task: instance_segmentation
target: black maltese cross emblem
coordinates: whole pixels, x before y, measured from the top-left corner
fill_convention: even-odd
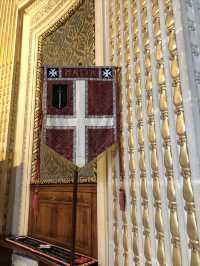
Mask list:
[[[113,77],[113,72],[112,68],[102,68],[101,71],[101,75],[103,79],[112,79]]]

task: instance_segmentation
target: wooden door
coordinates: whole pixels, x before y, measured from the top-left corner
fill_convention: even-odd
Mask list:
[[[47,241],[56,244],[69,248],[71,247],[72,227],[71,228],[72,206],[72,185],[48,185],[50,186],[41,185],[39,186],[32,186],[31,189],[30,214],[29,221],[29,234],[33,236]],[[76,240],[76,251],[97,258],[97,220],[96,197],[96,185],[79,185],[77,200],[77,220],[76,233],[77,231]],[[38,189],[39,203],[39,214],[36,220],[33,216],[32,201],[33,194],[36,188]]]

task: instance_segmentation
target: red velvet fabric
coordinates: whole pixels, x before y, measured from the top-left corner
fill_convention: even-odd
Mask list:
[[[49,80],[47,86],[47,114],[54,115],[73,115],[73,81],[63,80]],[[60,109],[58,109],[52,105],[53,87],[54,84],[65,84],[67,87],[67,104],[64,108]]]
[[[89,80],[88,83],[88,115],[113,115],[113,82],[111,81],[99,81]]]
[[[93,159],[98,155],[103,152],[103,151],[114,143],[114,133],[112,128],[110,129],[104,128],[98,129],[100,128],[91,128],[93,129],[88,129],[88,161],[92,160]]]
[[[47,129],[46,132],[46,144],[53,149],[58,153],[63,156],[67,159],[71,161],[73,161],[73,139],[74,130],[72,129]]]

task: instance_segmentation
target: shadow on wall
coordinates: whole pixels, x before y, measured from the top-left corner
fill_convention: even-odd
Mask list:
[[[5,159],[5,161],[0,161],[0,234],[7,235],[11,234],[12,230],[12,223],[14,215],[16,215],[14,212],[14,204],[17,204],[21,199],[20,195],[20,191],[22,180],[20,177],[20,173],[22,172],[22,165],[15,167],[9,167],[8,163]]]

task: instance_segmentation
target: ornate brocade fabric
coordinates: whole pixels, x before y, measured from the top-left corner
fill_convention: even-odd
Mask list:
[[[74,174],[75,170],[77,170],[76,166],[71,162],[63,157],[46,145],[42,143],[41,147],[41,151],[40,156],[41,160],[40,169],[40,177],[41,178],[32,180],[31,184],[61,184],[59,183],[68,184],[73,183]],[[79,176],[79,183],[96,183],[97,181],[96,170],[96,160],[93,160],[82,168],[78,168]]]

